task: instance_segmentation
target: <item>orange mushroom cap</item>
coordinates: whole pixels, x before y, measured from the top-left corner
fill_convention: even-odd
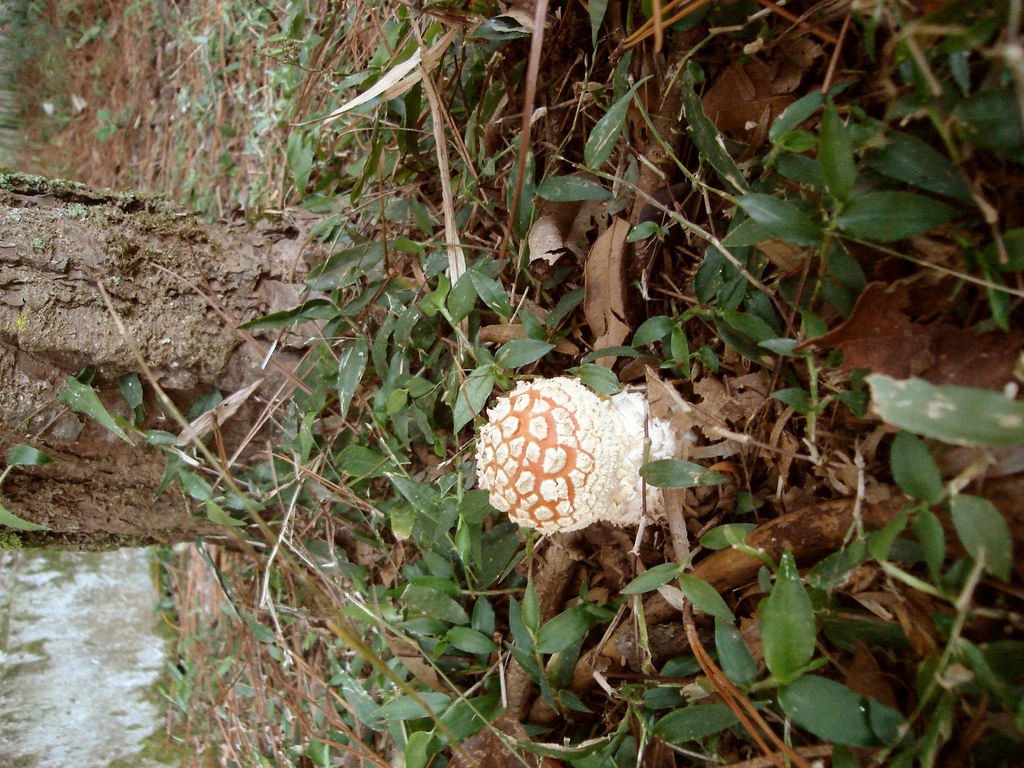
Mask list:
[[[490,503],[514,521],[544,533],[578,530],[601,518],[622,525],[638,522],[642,512],[639,471],[643,457],[646,402],[640,394],[622,402],[598,395],[573,378],[561,377],[523,382],[488,411],[489,423],[480,430],[477,443],[477,485],[490,491]]]

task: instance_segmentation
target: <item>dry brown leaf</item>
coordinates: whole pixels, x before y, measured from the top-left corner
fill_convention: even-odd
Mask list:
[[[677,764],[675,753],[668,743],[658,738],[654,738],[649,742],[643,755],[643,759],[641,763],[641,768],[676,768]]]
[[[543,768],[554,768],[562,764],[550,758],[543,758],[518,750],[513,751],[506,743],[528,741],[529,737],[523,726],[512,713],[506,710],[500,714],[492,723],[464,741],[461,750],[454,750],[450,764],[451,768],[532,768],[536,766]]]
[[[897,620],[915,652],[919,658],[925,658],[934,653],[939,646],[939,636],[932,618],[935,608],[923,593],[908,589],[900,589],[895,593],[892,586],[885,590],[856,593],[853,598],[875,615],[887,621]]]
[[[872,698],[888,706],[898,710],[899,704],[893,690],[879,664],[863,641],[856,639],[853,658],[845,671],[845,684],[850,688],[863,696]]]
[[[603,218],[601,201],[561,202],[540,201],[538,218],[531,227],[527,238],[531,263],[540,260],[552,265],[567,252],[577,256],[580,260],[584,260],[590,239],[589,234]]]
[[[859,298],[849,318],[827,334],[814,340],[815,345],[839,349],[844,355],[842,370],[864,368],[901,379],[917,376],[939,385],[953,384],[999,390],[1013,378],[1013,369],[1024,342],[1024,334],[995,332],[977,334],[943,323],[922,324],[914,321],[908,313],[911,307],[919,307],[923,301],[919,298],[912,299],[909,285],[900,283],[888,287],[881,283],[871,283]]]
[[[740,423],[760,408],[770,393],[770,380],[766,371],[759,371],[740,377],[727,377],[721,380],[707,377],[694,383],[694,394],[701,398],[697,410],[696,422],[705,432],[726,422],[733,424]]]
[[[720,75],[704,95],[702,100],[705,112],[721,132],[732,138],[749,143],[748,152],[763,144],[771,123],[794,99],[784,88],[792,90],[789,78],[780,89],[775,84],[776,74],[775,68],[757,59],[743,64],[733,64]]]
[[[401,638],[392,635],[384,634],[384,640],[396,659],[400,661],[411,674],[434,691],[445,693],[450,693],[441,682],[435,670],[425,659],[423,650],[411,643]]]
[[[585,266],[584,314],[595,336],[594,349],[622,345],[631,329],[626,322],[626,287],[624,277],[624,262],[626,239],[630,226],[627,221],[616,216],[607,230],[600,235],[589,252]],[[613,358],[601,358],[595,362],[610,367]]]
[[[645,369],[646,388],[651,417],[669,421],[676,432],[683,435],[687,434],[694,425],[694,411],[691,405],[684,400],[676,389],[659,377],[653,368],[649,366]]]
[[[791,244],[778,239],[771,239],[758,244],[758,249],[768,258],[770,262],[784,272],[789,273],[798,271],[807,261],[808,248]]]

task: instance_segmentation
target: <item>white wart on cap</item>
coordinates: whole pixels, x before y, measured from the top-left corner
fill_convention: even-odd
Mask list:
[[[481,429],[477,443],[477,485],[490,491],[490,504],[516,522],[545,534],[577,530],[601,519],[623,526],[639,522],[644,508],[639,469],[644,459],[647,400],[639,393],[621,393],[612,398],[600,396],[573,378],[561,377],[523,382],[488,411],[489,423]],[[650,459],[666,458],[674,454],[675,444],[667,424],[657,421],[647,423],[647,433],[651,438]],[[647,504],[660,507],[660,492],[650,487]]]

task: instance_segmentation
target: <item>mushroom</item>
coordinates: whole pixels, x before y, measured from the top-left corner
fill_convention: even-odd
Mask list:
[[[488,412],[489,423],[481,428],[477,442],[477,485],[489,491],[490,504],[516,522],[545,534],[581,529],[600,519],[622,526],[639,523],[645,510],[644,486],[638,471],[646,459],[669,458],[675,454],[678,441],[667,421],[650,418],[644,394],[625,391],[611,397],[598,395],[574,378],[560,377],[519,383],[512,392],[498,400]],[[649,511],[662,508],[661,489],[647,487],[646,500]]]

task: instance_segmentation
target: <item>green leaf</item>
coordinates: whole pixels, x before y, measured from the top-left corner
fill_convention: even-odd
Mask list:
[[[338,372],[335,385],[338,393],[339,402],[338,407],[339,415],[343,420],[346,416],[355,393],[361,381],[366,369],[369,349],[368,343],[364,338],[360,338],[347,345],[338,357]]]
[[[207,499],[205,503],[207,517],[212,521],[217,524],[235,527],[241,527],[247,525],[244,521],[239,520],[232,517],[219,505],[211,499]]]
[[[632,243],[644,240],[652,236],[660,231],[665,232],[664,228],[654,221],[647,220],[633,226],[628,233],[626,240],[627,243]]]
[[[558,177],[550,177],[544,180],[536,190],[536,196],[550,201],[561,202],[570,202],[586,200],[606,200],[612,198],[612,193],[596,181],[580,175],[571,175]]]
[[[687,133],[697,146],[701,159],[707,161],[723,181],[730,185],[735,192],[742,193],[749,191],[749,186],[736,163],[726,150],[721,136],[713,121],[705,114],[700,96],[696,92],[693,76],[687,73],[683,81],[683,113],[687,127]]]
[[[799,387],[794,387],[777,391],[771,394],[771,397],[778,400],[788,406],[792,407],[794,411],[803,415],[809,414],[812,409],[808,393]]]
[[[522,623],[527,630],[532,633],[536,633],[540,623],[539,612],[539,598],[535,589],[533,579],[529,578],[524,591],[522,606]]]
[[[555,348],[555,344],[530,338],[508,341],[499,349],[495,356],[496,364],[507,369],[518,368],[535,362]]]
[[[982,92],[974,94],[963,101],[956,109],[954,114],[964,125],[966,138],[977,147],[1005,153],[1019,152],[1024,142],[1024,124],[1021,117],[1015,89],[1007,87],[1003,90]]]
[[[778,333],[764,320],[753,313],[731,310],[722,313],[722,317],[729,325],[757,342],[761,342],[777,337]]]
[[[881,562],[888,560],[893,546],[897,538],[903,531],[909,521],[910,513],[909,508],[903,508],[880,530],[868,534],[867,547],[872,557]]]
[[[875,747],[882,744],[871,727],[868,702],[864,697],[843,685],[829,679],[813,675],[806,675],[779,691],[778,701],[783,710],[796,724],[822,739],[841,744],[860,747]]]
[[[688,488],[698,486],[716,485],[728,482],[729,478],[722,474],[693,463],[675,459],[666,459],[648,462],[641,468],[640,473],[648,483],[657,487],[668,488]]]
[[[436,518],[439,501],[437,491],[430,486],[416,481],[403,475],[390,473],[386,475],[402,496],[406,498],[418,512],[430,518]]]
[[[814,222],[798,207],[791,202],[760,193],[750,193],[738,198],[737,202],[750,218],[778,239],[797,245],[807,246],[820,244],[822,234],[821,228]]]
[[[631,87],[626,93],[611,106],[605,114],[594,126],[584,148],[584,162],[587,167],[594,169],[602,165],[609,159],[624,125],[629,106],[637,89],[648,78],[644,78]]]
[[[262,643],[267,644],[272,644],[276,642],[276,637],[273,630],[261,623],[253,616],[249,613],[243,610],[241,614],[247,626],[257,640]]]
[[[871,374],[865,378],[871,388],[873,407],[885,421],[906,430],[954,444],[1003,446],[1024,443],[1024,403],[1013,400],[997,392],[982,389],[949,385],[937,386],[921,379],[898,380],[882,374]]]
[[[559,326],[572,312],[583,301],[585,292],[584,288],[580,287],[569,292],[563,295],[549,314],[545,322],[547,328],[552,331],[557,330]]]
[[[548,742],[542,743],[524,739],[517,742],[517,748],[529,753],[553,758],[557,760],[570,761],[577,765],[594,765],[593,761],[583,761],[583,758],[594,756],[601,752],[605,754],[613,745],[618,743],[614,733],[607,736],[587,740],[579,744],[563,744],[555,742]],[[598,761],[597,766],[612,765],[609,763]]]
[[[739,524],[735,523],[717,526],[706,533],[700,538],[700,544],[709,549],[716,550],[723,549],[733,546],[733,542],[743,542],[748,534],[757,528],[757,524],[752,523],[746,524]]]
[[[506,292],[498,281],[487,276],[475,269],[469,269],[467,273],[478,295],[487,306],[506,319],[511,315],[511,306]]]
[[[288,138],[286,156],[296,190],[300,196],[304,194],[308,185],[310,172],[313,160],[313,149],[312,144],[305,141],[305,137],[301,131],[293,131]]]
[[[306,279],[306,286],[313,291],[326,291],[347,286],[371,272],[379,268],[384,259],[385,251],[383,242],[372,241],[357,244],[332,256],[310,271]]]
[[[555,616],[538,629],[536,646],[538,651],[542,653],[556,653],[579,644],[595,620],[584,605],[576,605]]]
[[[713,586],[693,575],[684,573],[678,576],[678,583],[684,595],[693,605],[697,609],[717,618],[727,621],[733,621],[735,617],[721,596]]]
[[[456,282],[446,294],[446,302],[451,322],[457,324],[471,313],[475,307],[478,296],[473,281],[472,275],[467,270]]]
[[[329,768],[331,761],[331,747],[327,744],[314,738],[306,748],[305,753],[311,763],[317,768]]]
[[[823,112],[818,158],[827,188],[834,198],[841,203],[846,203],[850,198],[856,178],[856,169],[854,162],[851,139],[847,128],[840,119],[833,101],[830,97],[826,103]]]
[[[312,299],[294,308],[269,314],[255,320],[237,326],[243,329],[253,329],[286,327],[305,320],[326,319],[332,319],[338,315],[338,311],[331,302],[325,299]]]
[[[883,191],[864,194],[851,200],[836,221],[842,231],[853,237],[880,242],[893,242],[926,232],[960,215],[957,209],[928,197],[904,191]]]
[[[773,233],[750,218],[744,218],[741,222],[732,228],[721,242],[725,246],[731,248],[746,246],[755,246],[773,239]]]
[[[588,2],[592,36],[592,46],[596,49],[598,33],[603,21],[608,5],[608,0],[592,0],[589,4]]]
[[[749,684],[755,681],[758,675],[758,666],[756,661],[740,633],[732,624],[716,618],[715,623],[715,641],[719,662],[727,677],[733,682],[741,686]]]
[[[418,583],[409,583],[402,592],[401,599],[405,604],[412,615],[424,616],[458,625],[464,625],[469,623],[469,616],[460,604],[451,597],[443,592],[430,586]]]
[[[943,485],[940,471],[934,459],[920,438],[908,432],[900,432],[893,442],[890,452],[890,462],[894,479],[902,491],[913,498],[920,499],[933,504],[941,499],[943,492]]]
[[[475,416],[483,408],[493,389],[496,379],[494,364],[484,364],[471,372],[458,391],[453,408],[453,429],[456,433]]]
[[[567,370],[577,376],[583,384],[601,394],[612,395],[622,391],[622,385],[613,371],[607,367],[591,363],[586,363]]]
[[[718,703],[687,706],[669,713],[660,719],[655,725],[653,730],[654,734],[671,743],[679,744],[702,739],[720,732],[739,722],[737,718],[726,705]]]
[[[971,203],[973,199],[960,169],[929,144],[911,135],[895,131],[889,131],[886,136],[887,143],[879,150],[868,155],[866,161],[870,168],[889,177],[908,183],[928,191]]]
[[[408,403],[408,390],[403,388],[399,388],[392,391],[388,396],[385,402],[384,410],[387,415],[392,416],[405,408]]]
[[[54,460],[46,454],[39,450],[26,444],[19,444],[12,447],[7,453],[6,462],[8,466],[34,466],[44,464]]]
[[[674,579],[682,572],[681,566],[675,563],[663,563],[649,569],[635,578],[620,590],[622,594],[642,594],[656,589]]]
[[[357,478],[373,478],[383,476],[386,471],[395,469],[393,465],[388,458],[379,452],[358,444],[350,444],[338,454],[337,460],[339,468],[347,474]]]
[[[759,608],[759,622],[761,630],[765,663],[774,677],[784,684],[793,680],[810,661],[814,654],[816,630],[813,606],[798,573],[792,554],[787,551],[781,558],[777,580],[770,595],[761,601]]]
[[[135,373],[130,373],[119,377],[118,382],[121,393],[130,410],[134,412],[143,405],[143,390],[139,376]]]
[[[447,638],[452,645],[462,651],[475,654],[488,654],[499,651],[498,647],[491,638],[476,630],[462,626],[451,627],[447,634]]]
[[[10,512],[0,504],[0,524],[15,529],[25,531],[50,530],[49,527],[27,521],[17,516]]]
[[[449,737],[457,743],[464,743],[501,712],[501,695],[496,691],[470,699],[460,698],[453,702],[441,719],[445,727],[438,735],[439,747],[449,743]]]
[[[888,746],[893,746],[899,741],[906,725],[906,720],[902,713],[872,698],[867,698],[869,720],[873,733],[882,743]]]
[[[796,349],[802,342],[795,339],[777,337],[763,340],[758,342],[758,346],[778,355],[785,356],[806,356],[808,352]]]
[[[390,511],[389,518],[390,526],[393,533],[400,541],[409,538],[414,533],[417,517],[415,509],[402,505],[395,505]]]
[[[912,524],[913,530],[922,547],[923,555],[933,581],[938,582],[940,578],[942,566],[945,558],[945,534],[938,516],[930,510],[922,509],[915,514]]]
[[[820,91],[816,90],[789,105],[783,111],[773,122],[769,130],[769,139],[775,144],[781,137],[797,128],[814,114],[824,101],[825,96]]]
[[[632,345],[636,347],[641,347],[660,340],[671,333],[676,325],[675,321],[668,317],[661,315],[648,318],[637,329],[633,336]]]
[[[447,709],[451,702],[447,695],[439,692],[428,691],[418,693],[419,701],[409,696],[403,696],[380,707],[376,713],[376,717],[391,721],[402,721],[430,716],[431,713],[438,715]]]
[[[777,158],[775,165],[776,169],[781,175],[798,183],[816,189],[821,189],[826,185],[821,169],[820,163],[815,160],[800,154],[786,153]]]
[[[816,136],[804,130],[794,130],[780,137],[777,146],[788,153],[781,156],[779,160],[785,161],[789,158],[800,156],[792,153],[799,153],[806,152],[818,146],[818,140]],[[819,177],[820,175],[820,164],[814,161]],[[815,186],[824,186],[824,179],[822,175],[820,179],[821,184]],[[787,169],[792,171],[792,165]]]
[[[212,487],[207,481],[196,474],[187,470],[183,470],[178,473],[179,480],[189,496],[198,501],[206,501],[210,499],[213,491]]]
[[[163,430],[157,430],[148,430],[143,433],[143,438],[147,444],[157,446],[165,446],[174,445],[177,441],[178,437],[174,434]]]
[[[60,395],[60,399],[73,410],[86,415],[92,418],[105,428],[127,443],[132,444],[128,436],[107,410],[91,387],[80,382],[73,377],[68,376],[66,382],[66,386]]]
[[[1008,581],[1011,571],[1013,552],[1013,539],[1006,520],[988,500],[970,495],[958,494],[950,500],[952,519],[960,539],[968,553],[978,562],[983,562],[986,571],[1004,581]]]

